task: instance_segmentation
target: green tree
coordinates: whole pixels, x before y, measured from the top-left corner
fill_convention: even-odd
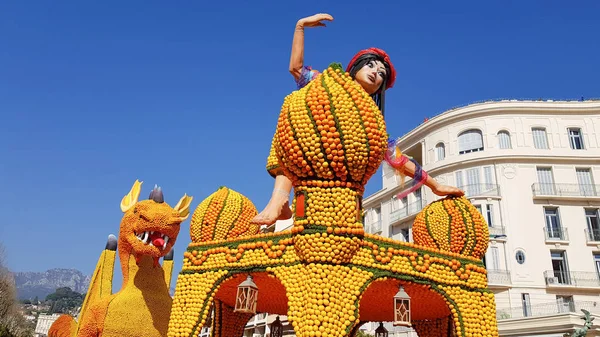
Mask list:
[[[84,299],[83,295],[77,292],[73,291],[68,287],[60,287],[62,288],[57,288],[55,292],[50,294],[46,297],[46,301],[50,302],[50,308],[51,313],[69,313],[75,310],[82,305]]]
[[[356,337],[374,337],[373,335],[369,334],[366,332],[362,330],[358,330],[358,331],[355,336]]]

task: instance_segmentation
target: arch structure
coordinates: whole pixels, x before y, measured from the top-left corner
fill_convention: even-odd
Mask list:
[[[207,323],[211,308],[216,308],[211,323],[214,337],[240,337],[249,314],[235,313],[237,287],[251,274],[258,289],[256,312],[286,315],[298,337],[346,337],[356,332],[355,327],[366,321],[394,321],[394,296],[402,285],[411,298],[412,320],[417,330],[431,337],[427,332],[444,324],[447,336],[498,336],[494,297],[487,287],[486,269],[480,259],[487,249],[489,234],[481,216],[466,198],[448,198],[430,203],[415,219],[415,244],[364,233],[362,201],[365,185],[382,163],[388,147],[388,136],[382,114],[373,100],[338,64],[332,64],[305,87],[285,97],[267,163],[267,169],[273,176],[284,175],[293,183],[294,191],[292,230],[260,234],[250,221],[257,211],[247,198],[225,187],[221,188],[202,202],[193,214],[190,226],[191,242],[184,254],[183,266],[178,278],[169,322],[168,337],[196,336]]]
[[[436,324],[456,329],[442,336],[497,336],[494,296],[487,288],[486,271],[480,260],[461,255],[444,253],[405,242],[398,242],[368,234],[358,241],[360,248],[349,263],[341,264],[302,261],[295,250],[293,237],[325,233],[311,231],[294,234],[290,232],[264,234],[237,240],[190,244],[177,282],[169,326],[169,336],[197,336],[202,327],[206,325],[211,307],[217,310],[211,325],[216,337],[241,336],[246,322],[253,315],[233,313],[238,285],[250,274],[259,288],[257,312],[287,315],[298,336],[312,336],[312,331],[330,331],[325,336],[348,336],[360,321],[393,321],[393,297],[401,283],[411,298],[412,317],[416,331],[433,331]],[[234,331],[224,330],[224,326],[228,329],[238,328]]]

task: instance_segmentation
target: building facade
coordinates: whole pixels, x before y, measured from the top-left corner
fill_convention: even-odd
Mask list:
[[[421,124],[400,139],[400,146],[404,153],[416,159],[431,176],[441,183],[460,187],[485,218],[490,229],[490,243],[484,261],[488,271],[489,287],[495,294],[501,336],[560,336],[582,324],[580,308],[600,314],[600,185],[595,181],[600,180],[600,101],[525,101],[507,100],[479,103],[447,111]],[[366,231],[403,241],[412,241],[412,223],[416,214],[427,204],[440,198],[425,186],[399,201],[395,196],[411,181],[404,182],[384,163],[382,189],[364,199]],[[590,331],[589,336],[598,334]]]

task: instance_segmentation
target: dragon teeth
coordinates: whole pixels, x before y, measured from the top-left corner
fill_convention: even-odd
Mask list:
[[[139,234],[134,232],[134,234],[138,239],[146,244],[148,244],[154,246],[149,237],[157,231],[144,231],[146,232],[139,233]],[[161,234],[164,241],[163,246],[162,244],[162,249],[165,249],[170,239],[169,236],[165,235],[166,234]]]

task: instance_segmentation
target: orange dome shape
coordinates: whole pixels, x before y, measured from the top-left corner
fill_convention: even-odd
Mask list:
[[[448,197],[434,202],[428,205],[417,215],[413,224],[413,234],[414,242],[419,245],[431,248],[435,248],[445,252],[450,252],[473,257],[479,259],[483,257],[488,247],[489,233],[488,227],[482,215],[471,203],[468,199],[463,196],[461,197]]]
[[[222,186],[218,190],[202,201],[193,213],[190,225],[190,235],[192,242],[198,243],[199,242],[230,239],[238,237],[257,234],[259,230],[259,226],[249,222],[257,214],[257,210],[253,203],[245,196],[237,192],[226,187]]]
[[[363,186],[376,171],[383,159],[387,141],[387,134],[383,116],[372,98],[348,74],[344,72],[339,64],[332,64],[305,87],[292,93],[285,98],[278,121],[277,129],[273,142],[276,154],[276,159],[288,177],[296,184],[301,180],[324,180],[344,182],[352,185]]]

